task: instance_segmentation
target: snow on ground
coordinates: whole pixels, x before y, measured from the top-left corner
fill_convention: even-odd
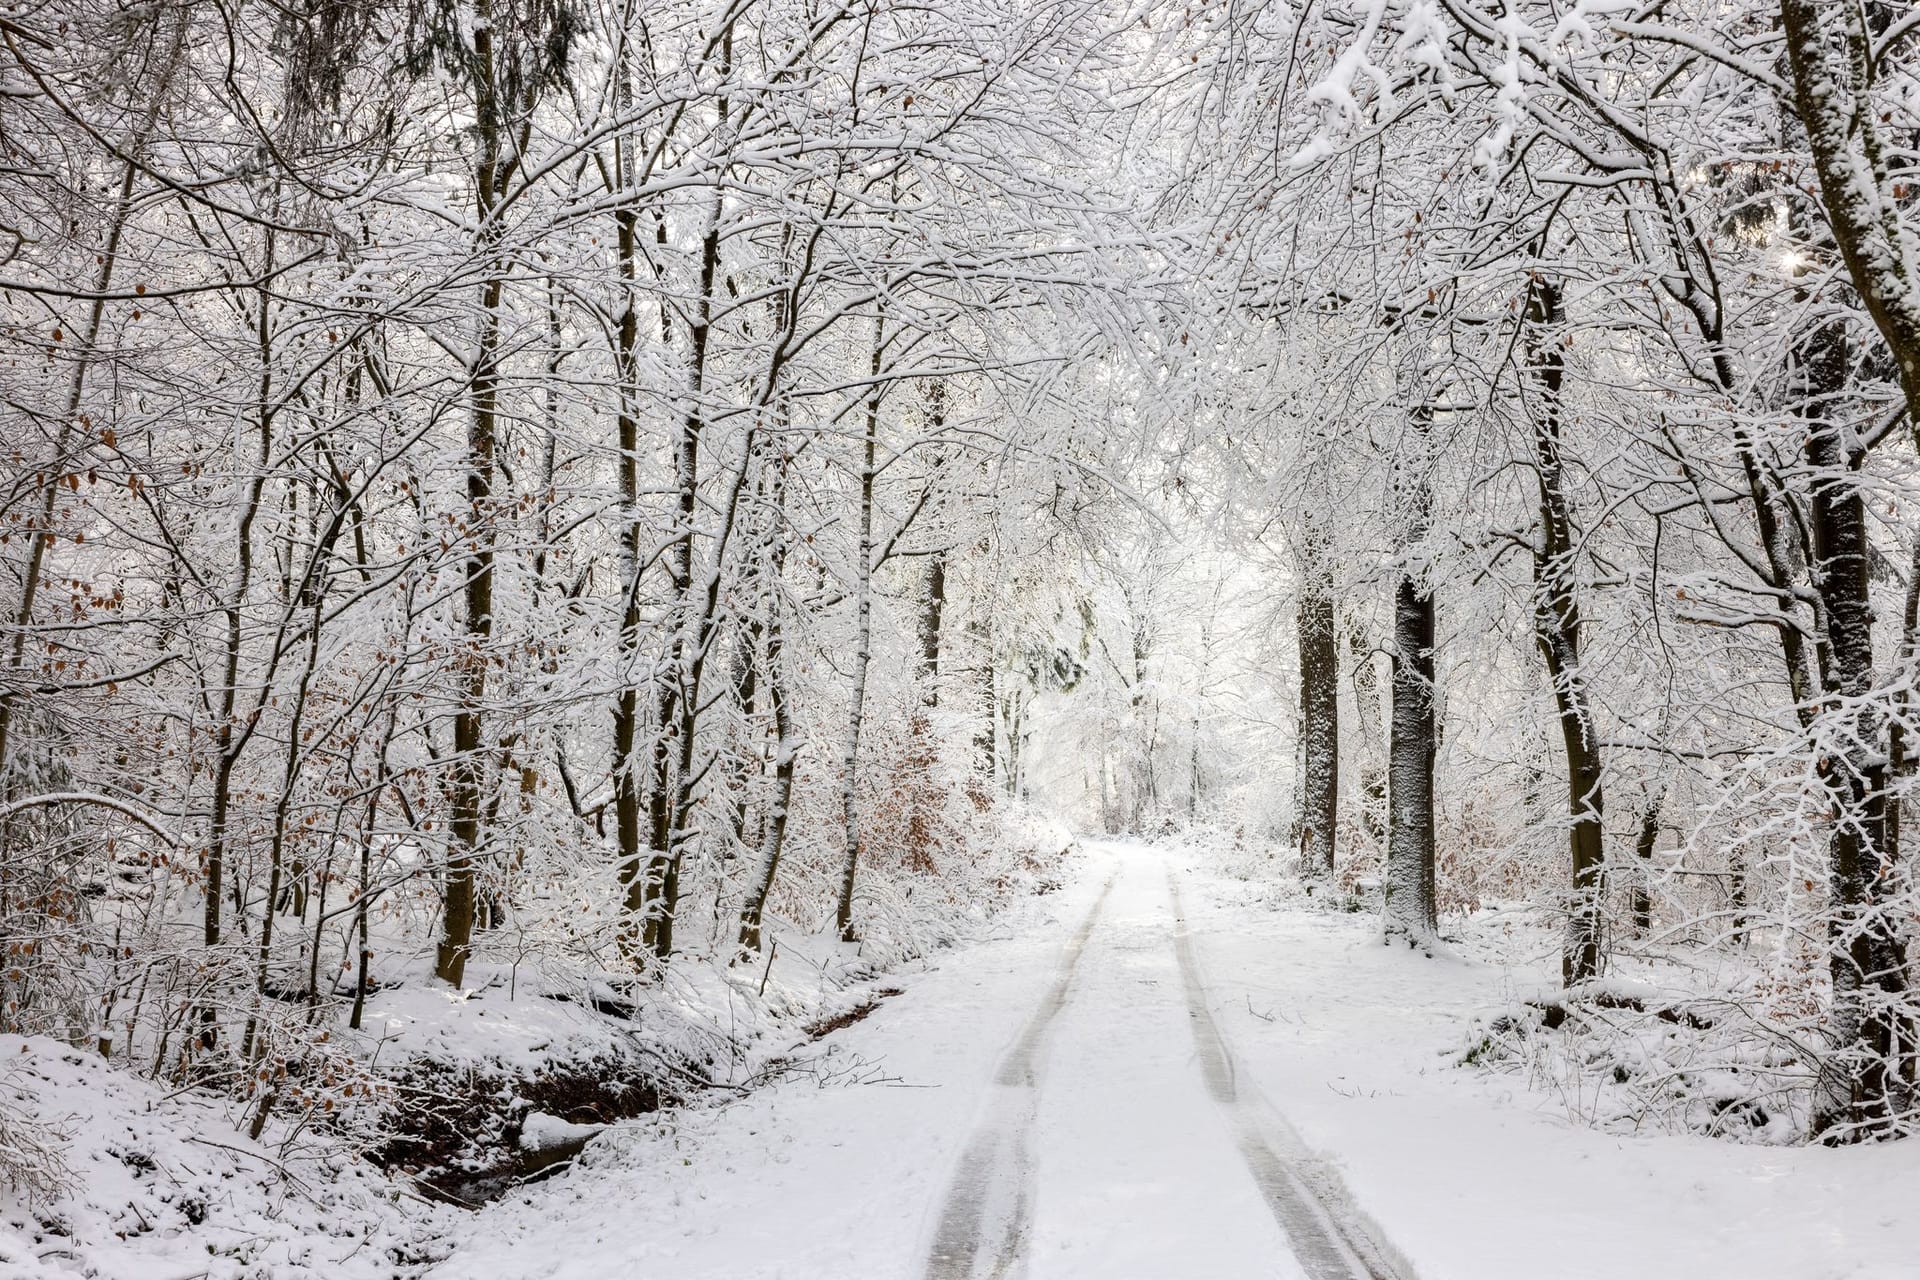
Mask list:
[[[1041,1077],[1034,1178],[1038,1200],[1030,1243],[1030,1274],[1035,1277],[1298,1276],[1283,1235],[1244,1168],[1232,1134],[1202,1086],[1170,934],[1165,875],[1143,858],[1127,862],[1091,940]]]
[[[1909,1280],[1920,1272],[1920,1146],[1910,1143],[1858,1148],[1770,1147],[1684,1135],[1623,1136],[1600,1132],[1569,1119],[1566,1099],[1527,1091],[1516,1077],[1456,1068],[1471,1020],[1510,1008],[1517,995],[1559,986],[1550,964],[1507,966],[1458,958],[1430,959],[1381,946],[1370,917],[1251,908],[1253,888],[1188,867],[1183,872],[1209,891],[1190,894],[1188,911],[1223,1031],[1235,1041],[1242,1065],[1313,1146],[1335,1157],[1357,1199],[1427,1280],[1490,1280],[1551,1275],[1560,1280],[1726,1276],[1752,1280]]]
[[[892,979],[904,990],[830,1036],[789,1046],[785,1073],[765,1087],[711,1090],[690,1105],[618,1124],[592,1140],[575,1167],[473,1214],[423,1203],[318,1143],[289,1149],[275,1127],[258,1144],[237,1133],[238,1113],[196,1094],[171,1094],[62,1044],[0,1036],[0,1120],[21,1109],[62,1129],[69,1191],[39,1214],[0,1197],[0,1278],[7,1280],[370,1280],[429,1268],[436,1280],[837,1280],[965,1274],[929,1266],[930,1246],[971,1190],[954,1173],[981,1150],[985,1198],[1013,1207],[1008,1231],[1032,1280],[1294,1279],[1303,1274],[1250,1166],[1241,1112],[1273,1111],[1322,1159],[1418,1280],[1693,1280],[1891,1280],[1915,1276],[1920,1251],[1920,1144],[1844,1149],[1744,1145],[1688,1135],[1611,1135],[1571,1120],[1567,1099],[1526,1089],[1523,1078],[1457,1066],[1472,1022],[1553,981],[1546,963],[1422,957],[1381,946],[1371,917],[1275,907],[1266,887],[1226,877],[1202,854],[1097,843],[1066,887],[1010,909],[991,938]],[[1231,1055],[1232,1105],[1202,1058],[1189,999],[1200,1001]],[[459,1012],[489,1022],[576,1017],[567,1006],[484,1012],[496,993]],[[584,1127],[537,1114],[521,1136],[530,1146],[586,1136]],[[1174,882],[1179,883],[1198,982],[1185,983],[1175,947]],[[1067,942],[1091,921],[1076,960]]]
[[[1342,1175],[1353,1198],[1424,1280],[1740,1276],[1745,1280],[1887,1280],[1915,1275],[1920,1229],[1911,1194],[1920,1181],[1920,1146],[1788,1150],[1681,1136],[1617,1137],[1571,1123],[1562,1099],[1525,1092],[1515,1079],[1455,1067],[1469,1022],[1552,980],[1545,968],[1423,957],[1382,947],[1370,917],[1275,910],[1190,856],[1110,843],[1094,847],[1073,885],[1009,914],[1002,937],[948,956],[864,1020],[813,1046],[793,1076],[722,1106],[697,1106],[620,1127],[591,1144],[579,1167],[484,1210],[433,1274],[446,1280],[511,1280],[608,1276],[809,1280],[922,1276],[954,1170],[977,1127],[1004,1108],[996,1073],[1052,984],[1065,940],[1086,916],[1109,876],[1117,877],[1062,1007],[1036,1051],[1025,1253],[1032,1280],[1290,1276],[1299,1274],[1204,1088],[1173,959],[1169,866],[1180,876],[1206,1000],[1245,1078]]]
[[[468,1233],[472,1216],[421,1197],[413,1172],[456,1195],[511,1182],[515,1170],[540,1170],[600,1130],[606,1114],[632,1114],[615,1095],[637,1088],[665,1096],[749,1099],[724,1113],[731,1124],[766,1106],[753,1089],[770,1070],[811,1081],[846,1098],[868,1096],[841,1086],[880,1074],[834,1041],[811,1045],[815,1033],[856,1018],[893,989],[871,949],[770,924],[777,946],[752,969],[693,962],[676,965],[663,984],[641,987],[540,955],[512,964],[473,961],[464,991],[433,981],[422,957],[391,966],[367,1001],[363,1032],[334,1027],[324,1071],[301,1070],[302,1086],[326,1093],[325,1130],[294,1101],[276,1109],[259,1142],[245,1136],[254,1105],[196,1089],[170,1089],[59,1041],[0,1035],[0,1280],[391,1280],[416,1276]],[[937,922],[942,932],[997,929],[989,910],[1011,897],[1016,918],[1041,901],[1021,895],[1071,841],[1064,830],[1037,823],[1012,845],[1014,876],[997,894],[950,911]],[[636,1147],[649,1168],[677,1186],[682,1163],[671,1147],[721,1114],[698,1101],[682,1115],[669,1111],[629,1125],[590,1148],[593,1161]],[[40,1163],[59,1186],[7,1186],[21,1148],[43,1140],[58,1150]],[[392,1177],[350,1153],[370,1145],[385,1144]],[[414,1127],[404,1140],[384,1128],[403,1107]],[[941,1019],[950,1001],[937,996],[926,1008]],[[1002,999],[1008,1018],[1019,1017],[1019,1000]],[[319,1089],[337,1071],[348,1085]],[[930,922],[903,912],[896,925]]]
[[[54,1040],[0,1034],[0,1104],[55,1132],[63,1192],[38,1212],[24,1209],[15,1195],[0,1196],[0,1280],[380,1280],[417,1269],[445,1248],[438,1239],[455,1224],[456,1212],[409,1198],[374,1170],[349,1160],[333,1144],[283,1144],[280,1126],[270,1126],[260,1143],[246,1138],[240,1115],[199,1094],[171,1092]]]
[[[953,1164],[991,1091],[994,1065],[1039,996],[1065,932],[1082,917],[1100,886],[1084,875],[1072,887],[1016,906],[1003,915],[1000,936],[948,955],[930,970],[893,976],[905,993],[885,1000],[864,1020],[799,1051],[795,1073],[723,1106],[697,1104],[618,1127],[589,1146],[575,1169],[485,1209],[452,1257],[431,1274],[449,1280],[506,1280],[510,1277],[727,1277],[731,1280],[912,1276]]]

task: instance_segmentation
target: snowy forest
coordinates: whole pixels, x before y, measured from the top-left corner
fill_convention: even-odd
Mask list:
[[[45,1278],[1296,1276],[1318,1279],[1920,1276],[1920,958],[1920,886],[1902,839],[1920,780],[1920,9],[1891,0],[3,0],[0,89],[0,1275]]]

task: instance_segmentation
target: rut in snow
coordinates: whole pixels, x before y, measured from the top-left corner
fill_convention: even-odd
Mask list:
[[[1177,877],[1167,870],[1174,920],[1173,942],[1185,990],[1197,1053],[1208,1093],[1222,1109],[1248,1169],[1302,1267],[1313,1280],[1415,1280],[1411,1269],[1363,1218],[1336,1172],[1316,1158],[1292,1129],[1251,1085],[1240,1082],[1233,1054],[1212,1015],[1187,928]]]
[[[972,1280],[974,1276],[1005,1277],[1020,1259],[1031,1221],[1032,1197],[1030,1133],[1037,1097],[1038,1067],[1047,1029],[1065,1004],[1082,953],[1117,878],[1117,871],[1104,885],[1085,919],[1066,944],[1056,967],[1055,980],[997,1070],[991,1109],[959,1161],[944,1206],[927,1263],[926,1280]]]

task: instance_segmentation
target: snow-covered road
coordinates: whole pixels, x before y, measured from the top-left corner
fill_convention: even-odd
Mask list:
[[[927,1280],[961,1280],[1022,1274],[1037,1278],[1256,1274],[1324,1280],[1388,1280],[1387,1267],[1368,1265],[1346,1241],[1353,1227],[1334,1219],[1285,1150],[1299,1143],[1239,1076],[1230,1046],[1220,1034],[1182,917],[1176,875],[1151,855],[1119,850],[1106,888],[1066,947],[1053,985],[996,1074],[996,1093],[954,1175],[932,1243]],[[1046,1039],[1058,1015],[1057,1044]]]
[[[1282,912],[1246,901],[1252,891],[1148,847],[1101,843],[1069,888],[1031,904],[1002,938],[951,954],[867,1019],[821,1042],[817,1079],[791,1078],[724,1107],[694,1107],[603,1138],[571,1173],[490,1207],[437,1275],[452,1280],[777,1280],[909,1280],[1021,1275],[1033,1280],[1474,1280],[1737,1276],[1754,1280],[1860,1280],[1912,1276],[1920,1225],[1907,1206],[1920,1162],[1902,1149],[1784,1151],[1681,1138],[1622,1138],[1578,1128],[1512,1082],[1444,1068],[1441,1053],[1459,1053],[1465,1014],[1496,1007],[1533,974],[1387,951],[1364,919]]]

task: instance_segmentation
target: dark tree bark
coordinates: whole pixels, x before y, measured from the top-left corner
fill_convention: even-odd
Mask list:
[[[928,558],[919,624],[921,704],[929,710],[938,706],[941,630],[945,599],[945,556],[937,553]]]
[[[1298,829],[1300,863],[1305,874],[1330,876],[1334,868],[1339,776],[1339,718],[1338,711],[1339,651],[1331,575],[1323,562],[1324,548],[1320,540],[1309,539],[1303,549],[1296,626],[1299,653],[1302,774],[1302,801]]]
[[[642,641],[641,593],[642,549],[647,522],[640,504],[638,382],[639,319],[636,305],[639,246],[637,205],[626,195],[634,183],[633,139],[616,137],[610,183],[621,198],[614,213],[618,267],[625,297],[614,337],[618,402],[616,429],[618,455],[616,469],[622,514],[619,554],[622,601],[618,645],[621,675],[613,706],[612,781],[618,879],[622,885],[624,917],[616,936],[619,950],[629,964],[637,963],[644,953],[643,934],[647,864],[642,825],[644,764],[641,748],[642,695],[634,674]],[[615,71],[617,100],[624,106],[632,96],[626,44],[622,42]]]
[[[784,638],[778,619],[769,621],[766,644],[768,706],[771,714],[773,785],[761,834],[759,870],[741,908],[738,948],[742,956],[757,954],[762,944],[762,924],[765,905],[775,883],[786,837],[799,743],[794,741],[782,667]]]
[[[1392,702],[1389,742],[1389,821],[1387,871],[1385,882],[1385,931],[1389,941],[1399,939],[1421,949],[1430,948],[1437,934],[1433,769],[1438,746],[1435,700],[1435,601],[1417,566],[1403,566],[1396,584],[1391,688]],[[1406,524],[1403,546],[1411,550],[1426,533],[1431,519],[1431,496],[1424,470],[1427,460],[1423,456],[1403,459],[1398,483]],[[1424,447],[1431,424],[1431,406],[1418,402],[1410,411],[1411,437]]]
[[[1812,477],[1809,505],[1815,580],[1825,617],[1822,669],[1826,686],[1823,712],[1838,740],[1822,748],[1817,771],[1831,798],[1834,820],[1829,837],[1832,910],[1829,970],[1833,990],[1830,1023],[1836,1053],[1825,1067],[1815,1129],[1850,1137],[1884,1130],[1911,1104],[1913,1051],[1898,1011],[1907,990],[1906,956],[1886,899],[1891,891],[1885,794],[1888,730],[1881,711],[1872,705],[1874,662],[1869,574],[1870,540],[1859,476],[1866,452],[1849,430],[1846,411],[1839,403],[1849,384],[1851,352],[1843,321],[1829,321],[1808,338],[1801,353],[1806,385],[1806,461]]]
[[[1633,928],[1642,938],[1652,931],[1652,897],[1650,889],[1653,859],[1660,831],[1665,789],[1664,784],[1650,794],[1641,816],[1641,822],[1635,844],[1635,878],[1631,898],[1631,913]]]
[[[1851,281],[1894,358],[1907,405],[1910,430],[1920,442],[1920,265],[1913,261],[1904,230],[1881,118],[1870,96],[1878,70],[1872,47],[1896,14],[1896,6],[1824,3],[1819,0],[1781,0],[1780,7],[1794,89],[1793,106],[1810,145],[1829,227]]]
[[[946,592],[946,551],[938,550],[928,557],[918,636],[920,658],[921,704],[929,710],[938,706],[942,631]],[[945,427],[946,390],[943,383],[936,380],[928,384],[925,395],[929,434],[939,438]],[[929,466],[936,477],[942,466],[942,458],[937,452]]]
[[[1433,771],[1437,745],[1434,687],[1435,607],[1430,591],[1410,575],[1403,575],[1396,588],[1389,778],[1390,791],[1388,868],[1385,887],[1387,932],[1414,945],[1427,946],[1437,929]]]
[[[506,266],[497,256],[501,232],[498,213],[516,165],[508,155],[510,102],[503,101],[499,79],[503,59],[516,56],[513,50],[501,50],[490,3],[476,5],[470,75],[478,156],[474,177],[479,250],[489,261],[489,272],[479,287],[480,324],[468,385],[470,408],[466,464],[468,547],[463,567],[462,610],[463,645],[458,656],[458,699],[454,727],[454,751],[448,795],[450,827],[444,876],[442,933],[436,952],[435,975],[457,988],[462,984],[476,919],[475,868],[482,841],[486,755],[483,745],[488,658],[493,629],[494,505],[502,307]]]
[[[1904,793],[1906,781],[1914,776],[1917,763],[1909,744],[1910,722],[1914,714],[1913,684],[1920,655],[1920,537],[1916,537],[1910,557],[1908,586],[1903,611],[1899,665],[1896,669],[1901,678],[1896,692],[1889,731],[1888,776],[1889,794],[1885,843],[1887,862],[1897,866],[1901,859],[1905,811]]]
[[[1581,664],[1581,619],[1575,587],[1575,547],[1561,451],[1561,413],[1564,361],[1559,344],[1564,317],[1558,285],[1537,277],[1529,291],[1526,340],[1541,536],[1534,553],[1534,627],[1554,691],[1564,752],[1568,792],[1571,887],[1562,959],[1563,981],[1570,986],[1598,976],[1602,960],[1602,880],[1604,845],[1601,751]]]

